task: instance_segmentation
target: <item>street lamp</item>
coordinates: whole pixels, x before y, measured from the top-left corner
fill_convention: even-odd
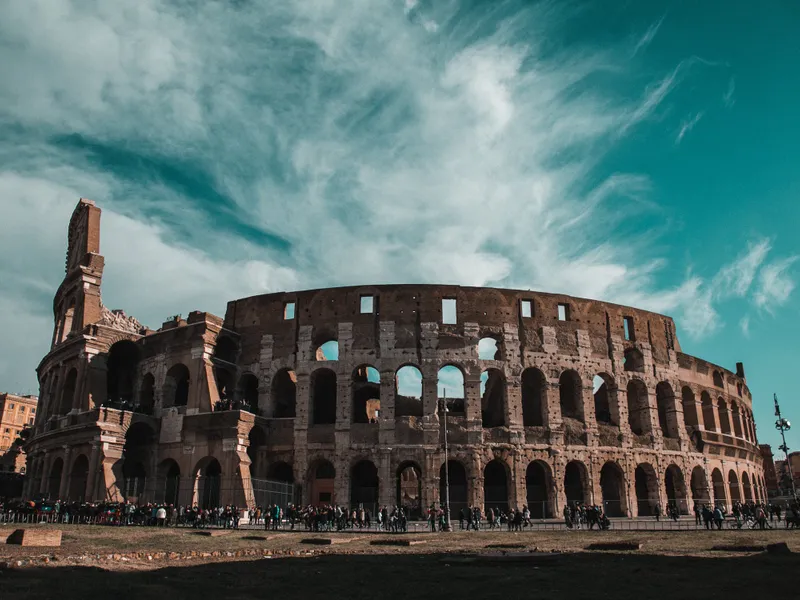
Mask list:
[[[445,480],[445,531],[451,531],[450,516],[450,493],[449,470],[448,440],[447,431],[447,416],[448,410],[446,400],[446,388],[443,388],[442,408],[444,427]]]
[[[792,496],[795,500],[797,497],[797,492],[795,486],[792,469],[789,458],[789,450],[785,436],[785,432],[790,430],[791,426],[790,422],[782,417],[776,393],[774,396],[775,415],[777,418],[775,425],[776,429],[781,433],[782,443],[778,448],[784,452],[784,469],[786,473],[783,477],[788,477],[790,484]]]

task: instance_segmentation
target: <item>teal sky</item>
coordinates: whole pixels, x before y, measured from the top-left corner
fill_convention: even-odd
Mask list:
[[[795,2],[587,2],[367,0],[173,1],[10,0],[0,21],[0,187],[4,208],[0,234],[7,250],[0,266],[0,328],[4,333],[0,390],[35,392],[35,366],[47,350],[52,328],[52,297],[63,275],[67,220],[79,196],[94,199],[103,209],[104,301],[155,328],[170,315],[197,309],[223,314],[226,300],[262,292],[359,283],[439,282],[537,289],[597,298],[664,312],[676,318],[682,350],[731,369],[744,362],[761,439],[777,447],[771,394],[778,393],[787,417],[799,423],[788,443],[800,450],[800,404],[792,374],[797,367],[800,303],[794,290],[798,271],[800,95],[800,6]]]

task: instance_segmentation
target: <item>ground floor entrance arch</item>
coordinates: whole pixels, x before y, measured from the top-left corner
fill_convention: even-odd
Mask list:
[[[603,498],[603,509],[607,516],[612,517],[622,517],[627,515],[627,509],[626,488],[625,483],[624,474],[620,466],[615,462],[608,461],[604,464],[600,474],[600,481]]]

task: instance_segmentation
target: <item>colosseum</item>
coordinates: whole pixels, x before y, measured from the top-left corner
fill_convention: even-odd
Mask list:
[[[100,254],[100,208],[82,198],[69,223],[66,275],[54,298],[55,325],[50,350],[39,365],[40,409],[27,447],[29,464],[25,496],[77,501],[122,501],[255,505],[280,495],[283,500],[314,504],[406,506],[413,514],[442,501],[447,477],[452,512],[468,505],[484,507],[529,506],[534,518],[558,517],[566,502],[601,504],[611,517],[639,517],[672,503],[686,514],[696,501],[726,504],[767,498],[749,392],[741,363],[733,372],[682,352],[671,317],[600,301],[539,292],[440,285],[380,285],[266,294],[229,302],[224,319],[201,311],[171,318],[154,332],[121,311],[104,307],[100,292],[105,259]]]

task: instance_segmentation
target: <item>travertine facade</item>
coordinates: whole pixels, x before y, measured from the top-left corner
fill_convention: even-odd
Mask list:
[[[365,286],[262,295],[230,302],[224,319],[199,311],[167,321],[159,331],[146,330],[130,317],[104,309],[99,295],[104,262],[99,253],[99,208],[82,199],[71,220],[66,278],[56,295],[53,346],[38,368],[42,400],[33,438],[28,445],[31,477],[25,493],[101,500],[127,497],[175,502],[254,502],[252,480],[292,480],[304,502],[317,502],[430,505],[443,496],[445,426],[436,382],[446,387],[451,506],[530,506],[534,516],[556,516],[568,501],[602,502],[610,515],[637,516],[674,501],[684,511],[696,500],[723,502],[764,499],[765,488],[749,393],[741,364],[735,373],[682,353],[670,317],[608,303],[545,293],[435,285]]]

